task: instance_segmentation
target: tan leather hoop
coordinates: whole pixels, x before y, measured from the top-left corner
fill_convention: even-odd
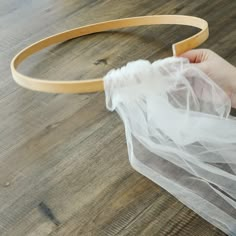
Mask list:
[[[147,16],[128,18],[109,21],[88,25],[70,30],[48,37],[37,42],[24,49],[14,57],[11,63],[11,70],[14,80],[20,85],[29,89],[43,92],[56,93],[84,93],[95,92],[104,90],[103,82],[103,78],[78,81],[54,81],[32,78],[19,73],[16,69],[20,63],[33,54],[49,46],[82,36],[98,32],[101,32],[126,27],[141,26],[146,25],[169,24],[184,25],[193,26],[201,29],[201,31],[193,36],[172,45],[173,55],[177,56],[190,49],[197,47],[207,39],[209,34],[208,29],[208,23],[204,20],[200,18],[190,16],[174,15],[156,15],[152,16]]]

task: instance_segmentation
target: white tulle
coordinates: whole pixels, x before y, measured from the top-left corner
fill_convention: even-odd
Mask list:
[[[229,116],[231,105],[230,99],[223,90],[216,85],[208,76],[191,64],[186,59],[171,57],[151,63],[149,61],[141,60],[129,63],[120,69],[110,71],[104,78],[107,108],[111,111],[117,111],[124,123],[130,163],[135,169],[165,189],[194,211],[229,235],[236,235],[236,120]]]

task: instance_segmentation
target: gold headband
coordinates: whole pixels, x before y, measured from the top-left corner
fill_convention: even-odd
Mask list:
[[[20,85],[26,88],[37,91],[53,93],[87,93],[100,91],[104,91],[103,78],[78,81],[77,80],[71,81],[51,81],[28,77],[20,73],[16,70],[20,63],[33,54],[49,46],[82,36],[94,33],[127,27],[149,25],[170,24],[194,26],[201,29],[200,32],[186,39],[172,45],[173,56],[177,56],[190,49],[197,47],[207,39],[209,34],[208,29],[208,23],[204,20],[200,18],[190,16],[174,15],[156,15],[152,16],[147,16],[128,18],[109,21],[88,25],[70,30],[48,37],[37,42],[24,49],[14,57],[11,63],[11,70],[14,80]]]

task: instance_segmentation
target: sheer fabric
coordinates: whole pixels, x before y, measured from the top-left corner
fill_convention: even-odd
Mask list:
[[[129,159],[133,168],[165,189],[190,208],[214,225],[230,235],[236,235],[236,120],[229,116],[231,105],[230,99],[221,88],[216,85],[207,75],[189,63],[187,59],[171,57],[151,63],[145,60],[134,61],[119,69],[111,70],[104,78],[107,109],[117,112],[123,121],[125,128]]]

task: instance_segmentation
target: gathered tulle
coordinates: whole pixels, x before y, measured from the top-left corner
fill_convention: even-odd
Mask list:
[[[124,123],[130,164],[138,171],[165,189],[194,211],[229,235],[236,235],[236,120],[229,116],[231,105],[230,99],[221,88],[216,85],[207,75],[183,58],[171,57],[151,63],[145,60],[134,61],[119,69],[110,71],[104,78],[104,82],[107,108],[111,111],[117,111]]]

